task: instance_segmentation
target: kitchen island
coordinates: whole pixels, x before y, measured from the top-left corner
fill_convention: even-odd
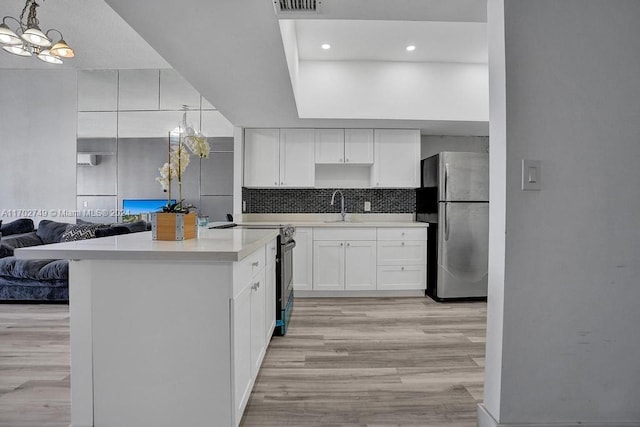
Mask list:
[[[16,257],[32,259],[52,258],[69,260],[71,387],[71,427],[106,426],[238,426],[275,325],[274,301],[265,295],[272,295],[275,277],[271,277],[277,230],[224,229],[220,230],[201,229],[199,238],[179,242],[153,241],[149,232],[18,249]]]

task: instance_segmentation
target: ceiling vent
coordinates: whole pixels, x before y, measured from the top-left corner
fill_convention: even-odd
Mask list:
[[[94,154],[82,153],[78,153],[77,156],[77,165],[84,166],[96,166],[97,164],[97,156]]]
[[[321,0],[274,0],[273,2],[275,11],[277,15],[297,14],[304,13],[319,13],[322,2]]]

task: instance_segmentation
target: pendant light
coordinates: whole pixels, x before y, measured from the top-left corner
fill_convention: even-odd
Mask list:
[[[36,10],[39,5],[35,0],[27,0],[18,20],[10,15],[4,17],[0,26],[0,44],[5,52],[20,56],[35,56],[39,59],[45,62],[55,64],[63,64],[62,58],[73,58],[75,54],[74,50],[66,43],[61,32],[55,29],[50,29],[44,32],[40,29]],[[59,36],[54,43],[49,33],[57,33]],[[17,25],[13,30],[7,23],[14,20]]]

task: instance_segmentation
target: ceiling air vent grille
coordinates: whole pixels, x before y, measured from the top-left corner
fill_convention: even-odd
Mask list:
[[[301,13],[318,13],[322,2],[321,0],[275,0],[273,1],[276,14]]]

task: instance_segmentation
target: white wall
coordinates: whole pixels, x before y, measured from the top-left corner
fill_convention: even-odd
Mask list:
[[[76,218],[51,218],[52,212],[75,209],[76,181],[76,122],[77,106],[76,72],[72,70],[5,70],[0,70],[0,91],[2,98],[0,105],[0,149],[2,153],[2,178],[0,182],[0,216],[5,223],[20,217],[30,216],[36,223],[45,218],[71,222]],[[14,214],[6,210],[31,209],[38,211]]]
[[[491,200],[489,326],[487,349],[485,404],[479,416],[480,425],[501,425],[572,426],[582,424],[602,426],[640,425],[640,408],[638,397],[640,386],[640,309],[640,229],[638,218],[640,207],[640,86],[639,82],[640,60],[640,3],[636,0],[490,0],[489,28],[495,30],[501,27],[500,7],[504,4],[505,65],[492,70],[505,76],[500,88],[500,75],[492,75],[491,98]],[[525,158],[542,160],[542,191],[521,192],[521,160]],[[501,37],[490,35],[490,50],[500,51]]]
[[[489,138],[484,136],[456,136],[434,135],[421,135],[421,160],[444,151],[467,152],[481,152],[485,153],[489,151]]]
[[[369,61],[299,61],[296,101],[300,118],[384,119],[423,120],[483,121],[488,121],[488,66],[484,64],[425,63]]]

